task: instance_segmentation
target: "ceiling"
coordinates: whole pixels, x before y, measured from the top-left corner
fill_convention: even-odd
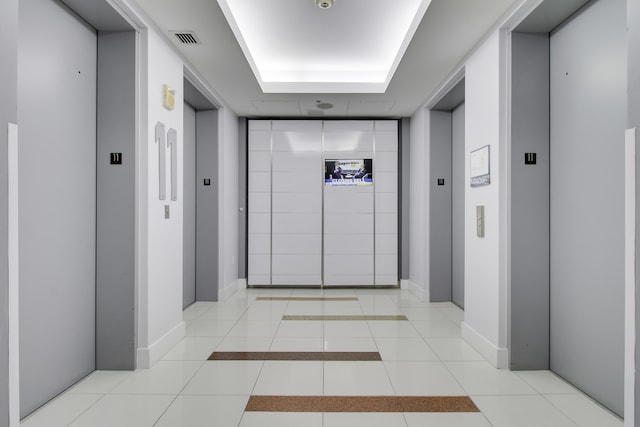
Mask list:
[[[135,0],[157,24],[231,109],[241,116],[258,117],[399,117],[411,115],[447,77],[479,40],[517,0],[432,0],[384,93],[298,93],[263,93],[251,66],[216,0]],[[308,30],[313,38],[329,41],[335,32],[354,39],[367,30],[366,20],[356,19],[345,20],[336,13],[328,17],[322,31],[309,25]],[[293,40],[299,37],[306,25],[300,13],[274,23],[273,31]],[[200,41],[199,45],[182,45],[172,36],[171,31],[194,31]],[[273,5],[278,11],[291,0],[229,0]],[[317,13],[338,12],[340,4],[358,0],[337,0],[332,9]],[[317,108],[320,103],[332,104],[334,108],[326,109]],[[308,2],[314,7],[314,0],[294,0],[298,2]],[[377,2],[364,2],[370,6]]]

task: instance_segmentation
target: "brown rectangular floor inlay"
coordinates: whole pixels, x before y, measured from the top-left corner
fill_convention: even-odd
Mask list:
[[[479,410],[470,398],[466,396],[429,396],[425,397],[419,396],[251,396],[244,411],[265,412],[479,412]]]
[[[214,352],[207,360],[258,360],[295,361],[381,361],[381,355],[377,352]]]
[[[358,297],[257,297],[256,300],[263,301],[358,301]]]
[[[401,321],[408,321],[407,317],[403,315],[284,315],[281,320],[290,320],[303,321],[307,320],[324,321],[376,321],[380,320]]]

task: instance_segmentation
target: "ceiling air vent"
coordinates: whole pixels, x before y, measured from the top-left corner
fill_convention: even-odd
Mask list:
[[[170,33],[172,33],[181,44],[188,45],[193,45],[200,44],[199,40],[195,33],[191,31],[174,31]]]

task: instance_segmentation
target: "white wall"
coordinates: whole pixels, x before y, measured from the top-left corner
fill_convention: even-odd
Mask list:
[[[501,281],[501,243],[500,225],[507,219],[501,216],[501,180],[505,164],[501,160],[501,118],[500,101],[501,93],[500,70],[500,35],[497,30],[467,59],[465,66],[466,92],[466,124],[465,128],[466,140],[466,183],[470,181],[469,170],[469,152],[486,145],[490,145],[490,165],[491,185],[473,188],[466,184],[465,201],[465,318],[463,324],[463,337],[493,363],[500,367],[506,367],[506,287]],[[485,238],[478,238],[476,232],[476,208],[479,204],[485,207]]]
[[[237,265],[238,243],[238,213],[239,205],[236,166],[238,162],[238,118],[231,110],[223,107],[219,112],[219,160],[219,181],[221,190],[219,194],[219,234],[220,238],[219,245],[219,270],[220,274],[219,289],[219,300],[223,301],[230,297],[238,288],[238,269]]]
[[[166,200],[159,200],[159,147],[155,140],[155,127],[158,122],[164,123],[166,132],[171,128],[176,129],[178,134],[178,159],[182,159],[183,105],[182,95],[183,83],[183,63],[159,35],[152,30],[148,30],[147,68],[148,72],[146,84],[147,122],[140,125],[147,127],[146,150],[148,154],[146,159],[147,213],[146,219],[147,241],[146,259],[139,259],[139,268],[146,269],[147,283],[139,288],[139,314],[138,367],[149,367],[156,361],[184,335],[184,323],[182,319],[182,265],[183,217],[182,194],[183,179],[182,162],[178,160],[178,201],[171,201],[171,158],[168,149],[166,159],[166,183],[167,195]],[[175,110],[170,111],[162,106],[162,84],[167,84],[176,90]],[[165,205],[169,205],[170,218],[165,220]]]
[[[424,108],[420,108],[412,115],[410,123],[410,150],[411,154],[410,163],[410,231],[409,254],[410,258],[409,265],[409,287],[414,294],[423,301],[429,301],[429,292],[428,273],[429,269],[428,236],[429,213],[425,203],[428,199],[429,189],[427,178],[429,174],[429,162],[427,158],[428,130],[428,115]]]

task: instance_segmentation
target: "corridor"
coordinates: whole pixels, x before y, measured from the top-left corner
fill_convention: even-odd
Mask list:
[[[336,289],[330,290],[294,289],[246,289],[238,292],[227,302],[197,302],[183,311],[187,329],[186,337],[150,369],[132,372],[96,371],[23,421],[22,427],[88,426],[183,427],[209,426],[274,427],[304,426],[309,427],[481,427],[622,426],[623,422],[549,371],[519,372],[495,369],[459,336],[464,313],[451,303],[422,303],[408,292],[394,289]],[[391,407],[404,412],[386,412]],[[360,412],[342,412],[356,407]],[[321,396],[339,396],[344,398],[330,399]]]

